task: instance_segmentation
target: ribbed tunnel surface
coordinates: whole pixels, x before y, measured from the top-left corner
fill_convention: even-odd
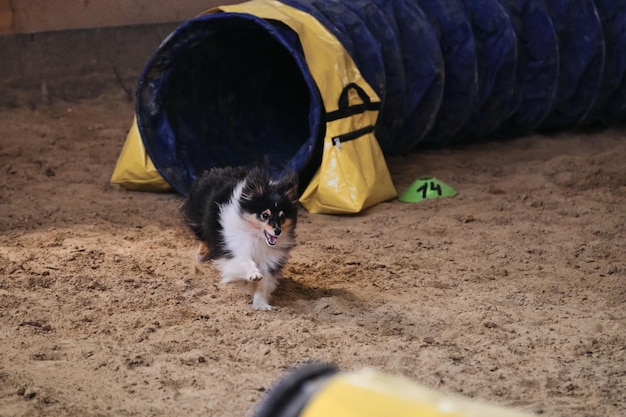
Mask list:
[[[385,154],[401,154],[420,146],[442,146],[490,138],[514,137],[539,130],[555,130],[623,120],[626,114],[626,4],[609,0],[420,0],[283,0],[283,3],[314,16],[345,47],[363,76],[383,101],[375,133]],[[156,51],[139,83],[136,112],[140,131],[148,153],[163,177],[183,195],[198,173],[211,166],[265,164],[277,173],[290,168],[300,172],[314,170],[319,161],[319,144],[324,135],[325,115],[317,84],[312,78],[305,58],[297,33],[281,22],[242,13],[217,13],[200,16],[181,25]]]

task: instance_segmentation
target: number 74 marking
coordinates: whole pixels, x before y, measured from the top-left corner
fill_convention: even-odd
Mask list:
[[[416,189],[417,192],[421,192],[422,193],[422,197],[423,199],[427,198],[427,194],[429,190],[438,192],[438,196],[442,196],[443,193],[440,185],[433,181],[429,181],[431,182],[424,182],[421,186]]]

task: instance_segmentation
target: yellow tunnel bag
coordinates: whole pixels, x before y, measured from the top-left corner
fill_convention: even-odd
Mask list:
[[[138,128],[136,116],[135,117],[117,162],[111,179],[111,183],[120,185],[128,189],[133,190],[158,192],[161,191],[170,191],[171,187],[159,173],[147,153]]]
[[[320,167],[299,200],[310,213],[348,214],[358,213],[364,209],[395,197],[397,193],[393,184],[381,149],[373,133],[378,114],[380,102],[372,102],[366,92],[358,84],[352,83],[345,87],[338,101],[338,110],[326,114],[327,121],[322,160]]]

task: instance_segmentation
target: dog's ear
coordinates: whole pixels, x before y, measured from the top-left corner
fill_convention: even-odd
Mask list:
[[[294,204],[297,203],[298,197],[298,191],[299,181],[297,173],[293,171],[289,171],[282,176],[277,185],[280,192],[283,195]]]
[[[266,192],[265,187],[268,181],[266,173],[262,170],[257,168],[252,168],[249,172],[245,180],[245,184],[242,195],[246,200],[252,200],[262,195]]]

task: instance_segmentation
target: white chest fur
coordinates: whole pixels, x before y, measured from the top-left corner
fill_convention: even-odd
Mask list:
[[[224,245],[235,258],[242,259],[250,259],[255,263],[263,275],[275,270],[286,261],[288,254],[288,249],[294,245],[291,237],[287,235],[281,236],[275,246],[269,246],[266,241],[262,230],[256,227],[245,219],[239,205],[239,200],[241,196],[244,184],[242,182],[234,189],[233,194],[229,202],[223,205],[220,212],[220,219],[223,230]]]

